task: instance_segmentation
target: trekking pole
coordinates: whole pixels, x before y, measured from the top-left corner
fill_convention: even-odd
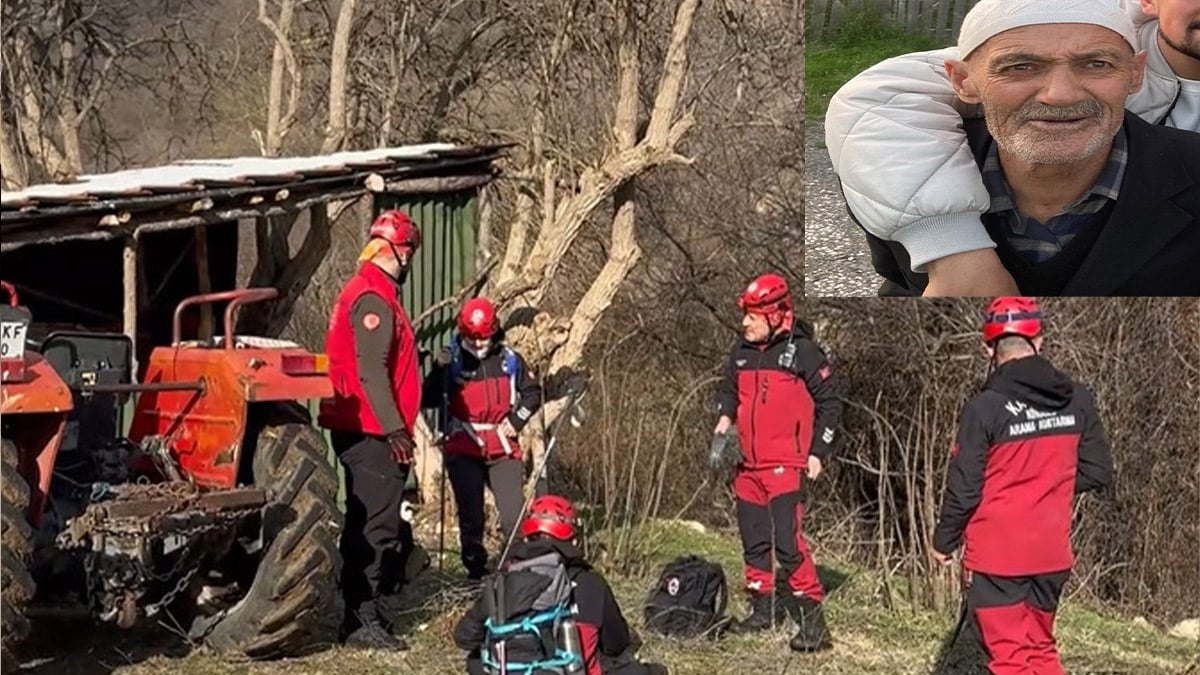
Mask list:
[[[439,441],[439,448],[441,455],[441,468],[439,480],[439,545],[438,568],[439,573],[443,571],[445,552],[445,526],[447,467],[445,444],[449,427],[449,389],[452,384],[450,376],[451,368],[446,363],[443,374],[441,408],[439,412],[439,424],[440,428]],[[451,340],[457,339],[452,332]]]
[[[576,387],[568,386],[568,392],[567,403],[559,419],[555,421],[550,439],[543,453],[541,461],[536,468],[532,478],[535,485],[544,474],[563,423],[574,415],[574,410],[579,400],[585,391],[588,384],[586,380],[575,382]],[[529,507],[536,495],[536,489],[525,499],[517,520],[518,524],[508,535],[505,546],[497,563],[497,570],[502,566],[508,555],[520,522],[527,512]]]

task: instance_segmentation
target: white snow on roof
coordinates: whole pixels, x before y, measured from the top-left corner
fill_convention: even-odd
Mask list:
[[[176,190],[182,192],[199,188],[206,182],[249,182],[255,179],[275,178],[282,179],[307,173],[336,173],[352,171],[355,166],[377,165],[432,156],[433,152],[454,150],[460,146],[444,143],[431,143],[306,157],[244,157],[198,160],[182,160],[168,165],[81,176],[76,182],[35,185],[16,191],[0,191],[0,205],[15,206],[43,199],[50,200],[67,199],[85,201],[96,197],[125,194],[132,195],[153,191]]]

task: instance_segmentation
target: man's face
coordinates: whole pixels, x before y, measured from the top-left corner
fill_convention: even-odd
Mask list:
[[[982,103],[988,128],[1001,149],[1023,161],[1035,164],[1065,164],[1077,162],[1108,148],[1122,122],[1125,97],[1140,88],[1146,53],[1134,55],[1129,45],[1116,32],[1090,24],[1043,24],[1012,29],[993,36],[971,54],[967,62],[949,60],[946,65],[959,97],[969,103]]]
[[[747,342],[755,343],[766,341],[770,336],[770,327],[765,315],[754,313],[745,313],[743,319],[742,324],[744,337]]]
[[[1148,16],[1159,18],[1159,33],[1170,47],[1194,59],[1200,60],[1200,0],[1141,0],[1142,11]]]
[[[483,358],[488,352],[492,345],[492,338],[482,338],[464,337],[464,345],[479,358]]]

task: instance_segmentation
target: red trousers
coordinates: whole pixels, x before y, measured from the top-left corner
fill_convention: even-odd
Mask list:
[[[745,469],[738,471],[732,483],[737,500],[737,518],[743,546],[746,583],[751,593],[773,594],[776,584],[776,569],[785,580],[790,592],[821,602],[824,596],[815,565],[802,529],[803,512],[801,468],[778,467],[762,469]]]
[[[1064,675],[1064,670],[1057,652],[1053,629],[1056,612],[1063,588],[1071,573],[1067,571],[1023,577],[1003,577],[978,573],[971,574],[966,598],[976,620],[982,641],[990,659],[988,666],[992,675]]]

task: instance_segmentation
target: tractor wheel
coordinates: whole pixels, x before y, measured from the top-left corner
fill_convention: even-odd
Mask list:
[[[26,519],[26,512],[31,496],[30,488],[18,470],[18,449],[11,439],[2,439],[2,465],[0,469],[2,506],[0,513],[0,564],[2,568],[2,607],[0,611],[2,622],[4,672],[9,672],[16,663],[9,651],[10,647],[26,637],[29,631],[29,624],[24,612],[25,607],[34,595],[35,585],[27,566],[32,544],[32,530]]]
[[[338,476],[328,460],[322,435],[309,424],[296,422],[288,409],[282,408],[283,415],[275,415],[258,435],[252,466],[255,485],[270,490],[271,500],[263,510],[261,558],[248,592],[214,625],[202,627],[204,644],[225,656],[267,659],[304,655],[336,644],[345,606],[338,588],[342,565],[338,547],[343,518],[337,504]]]

